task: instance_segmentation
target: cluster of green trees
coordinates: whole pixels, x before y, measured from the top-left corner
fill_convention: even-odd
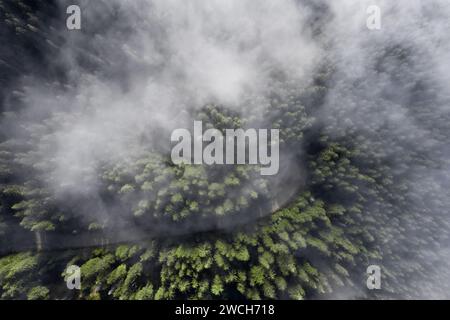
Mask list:
[[[119,299],[228,298],[246,298],[250,299],[273,298],[303,299],[310,290],[320,293],[329,292],[333,286],[348,283],[347,267],[355,264],[354,256],[361,251],[346,238],[342,227],[333,226],[322,201],[314,199],[310,193],[304,193],[291,206],[253,224],[241,227],[231,233],[212,232],[135,244],[119,245],[93,249],[69,250],[59,254],[52,252],[33,253],[29,252],[14,254],[0,259],[0,274],[2,298],[67,298],[100,299],[115,298]],[[67,266],[74,264],[81,266],[82,288],[79,292],[64,291],[64,273],[60,274],[60,279],[54,278],[57,272],[65,269],[64,262]],[[332,264],[319,267],[301,253],[308,252],[319,260],[325,259]]]
[[[358,131],[351,127],[341,135],[332,137],[329,132],[334,132],[333,124],[326,126],[314,120],[314,113],[300,102],[318,100],[310,96],[325,89],[318,87],[302,91],[293,98],[295,91],[289,91],[288,97],[275,97],[269,108],[281,130],[285,146],[307,151],[306,157],[299,152],[298,160],[307,163],[307,181],[299,188],[303,190],[290,205],[269,215],[254,215],[243,224],[234,226],[233,230],[215,230],[119,245],[100,245],[96,248],[45,252],[46,246],[38,240],[57,230],[70,233],[84,228],[94,234],[104,228],[105,220],[87,223],[77,219],[76,213],[52,198],[51,192],[39,184],[40,171],[25,160],[28,153],[35,155],[35,150],[22,146],[23,153],[16,152],[21,144],[6,140],[2,145],[2,238],[8,242],[8,232],[14,224],[35,233],[34,241],[38,250],[8,255],[0,259],[0,293],[3,298],[156,299],[246,298],[250,299],[275,298],[303,299],[330,295],[340,288],[354,288],[361,298],[369,293],[360,289],[365,282],[365,268],[372,263],[383,266],[383,297],[414,296],[409,280],[418,279],[431,285],[433,272],[446,272],[432,261],[439,260],[437,248],[446,234],[436,233],[437,225],[446,223],[444,207],[440,217],[435,210],[417,202],[423,191],[414,188],[415,176],[408,172],[399,172],[383,141],[377,141],[372,134]],[[228,214],[236,216],[262,209],[249,203],[261,204],[261,196],[269,201],[272,190],[253,168],[238,166],[226,169],[197,166],[172,166],[163,154],[148,153],[137,160],[105,168],[101,175],[106,194],[120,203],[131,219],[142,222],[142,231],[146,226],[145,221],[171,221],[175,227],[179,221]],[[64,269],[73,263],[81,267],[82,288],[80,292],[65,290]],[[220,127],[230,125],[229,116],[218,107],[207,106],[203,109],[201,117]],[[411,152],[401,154],[402,162],[416,168],[441,165]],[[424,178],[423,182],[428,193],[436,192],[434,202],[439,203],[438,186]],[[291,136],[295,115],[307,118],[300,121],[299,134]],[[408,235],[413,230],[417,231],[415,238]],[[25,179],[21,172],[30,172]],[[417,229],[417,224],[428,227]],[[410,207],[413,200],[418,205]]]
[[[193,116],[208,126],[220,129],[257,126],[280,129],[281,154],[290,154],[304,175],[295,186],[281,184],[260,176],[259,169],[253,166],[227,166],[173,165],[166,153],[148,149],[124,161],[100,163],[96,169],[99,183],[96,191],[106,209],[106,214],[79,214],[88,207],[97,210],[87,195],[56,196],[50,187],[55,180],[51,173],[56,161],[48,158],[59,123],[72,121],[73,115],[63,111],[47,115],[42,119],[21,119],[20,108],[10,109],[11,101],[2,105],[2,123],[23,122],[21,134],[9,136],[2,130],[0,145],[0,299],[200,299],[223,298],[271,299],[275,298],[296,299],[332,297],[342,289],[354,292],[353,297],[423,297],[423,292],[448,297],[449,283],[436,283],[436,275],[443,279],[449,276],[441,245],[449,241],[448,197],[442,194],[443,183],[450,180],[444,169],[450,166],[442,147],[448,138],[450,119],[448,114],[436,114],[427,106],[446,102],[428,85],[409,82],[408,54],[401,48],[395,47],[380,55],[391,61],[398,59],[399,69],[383,71],[381,59],[378,72],[395,73],[396,86],[405,90],[412,89],[408,109],[421,130],[403,129],[394,122],[372,120],[390,112],[399,102],[388,96],[372,101],[362,100],[358,107],[338,106],[348,100],[327,101],[325,97],[333,82],[334,71],[327,63],[308,87],[281,78],[273,81],[263,97],[248,96],[243,103],[251,110],[259,110],[258,114],[237,113],[222,106],[206,105]],[[39,24],[36,15],[46,15],[52,8],[52,2],[0,1],[0,19],[2,36],[11,38],[11,48],[22,48],[37,35],[42,36],[44,46],[56,47],[57,40],[48,38],[48,27]],[[87,247],[52,250],[51,235],[74,237],[85,235],[96,240]],[[366,267],[374,263],[382,267],[382,290],[373,292],[366,291]],[[74,264],[81,267],[82,290],[67,290],[65,268]],[[149,234],[146,239],[125,241],[116,245],[110,234],[124,224],[131,233]],[[295,196],[281,208],[277,204],[280,192],[290,192],[295,189]],[[26,68],[12,57],[7,68]],[[365,91],[371,85],[361,80],[359,87]],[[344,86],[338,90],[344,97],[346,90],[356,90]],[[155,232],[155,226],[164,226],[162,235]],[[120,210],[121,225],[112,210]],[[231,228],[219,228],[225,220]],[[9,83],[12,79],[1,78],[2,83]],[[200,230],[195,227],[202,224],[209,226]],[[25,51],[16,56],[28,56]],[[163,234],[172,229],[174,234]]]
[[[167,154],[163,155],[150,152],[133,161],[117,164],[112,168],[106,169],[102,176],[105,185],[112,197],[119,197],[124,204],[132,210],[135,216],[143,220],[166,217],[174,221],[212,216],[221,216],[230,215],[245,211],[255,205],[270,201],[272,196],[268,180],[260,176],[258,167],[254,165],[250,166],[241,165],[231,166],[219,166],[173,165]],[[207,128],[212,127],[223,130],[227,128],[239,128],[243,123],[242,119],[219,110],[219,107],[210,105],[204,108],[199,112],[197,118],[201,119]]]

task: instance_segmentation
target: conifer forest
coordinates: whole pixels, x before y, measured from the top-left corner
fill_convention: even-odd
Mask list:
[[[0,300],[149,300],[386,299],[450,299],[450,2],[446,0],[261,0],[0,0]],[[174,161],[174,132],[183,132],[185,161]],[[235,146],[228,148],[229,133],[247,133]],[[77,270],[81,287],[70,288],[71,270]],[[369,269],[374,267],[381,278],[371,286]],[[201,122],[200,139],[192,129]],[[263,174],[270,161],[273,173]]]

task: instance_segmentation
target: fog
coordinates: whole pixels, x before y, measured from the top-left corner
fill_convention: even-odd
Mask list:
[[[170,133],[177,128],[192,128],[194,112],[211,103],[222,106],[253,119],[254,124],[269,124],[271,119],[263,119],[261,111],[267,103],[269,89],[274,83],[275,73],[282,74],[286,83],[295,82],[307,87],[311,83],[316,72],[325,65],[332,65],[334,72],[324,104],[315,116],[319,122],[329,126],[329,134],[334,137],[344,136],[349,128],[372,135],[376,146],[391,156],[397,169],[412,177],[411,190],[423,196],[411,203],[412,207],[431,206],[438,216],[450,206],[449,183],[449,167],[450,59],[450,2],[443,0],[356,1],[232,0],[185,1],[163,0],[110,1],[75,1],[82,9],[82,29],[69,31],[62,25],[53,31],[64,39],[64,45],[53,63],[63,69],[64,79],[61,83],[48,83],[35,74],[19,79],[16,84],[26,107],[19,118],[3,120],[2,126],[8,128],[8,137],[19,137],[28,129],[39,127],[43,121],[51,121],[50,129],[35,130],[34,141],[39,152],[24,160],[45,169],[44,180],[57,197],[64,198],[68,194],[89,195],[98,210],[81,210],[83,215],[95,214],[110,215],[111,208],[104,208],[98,193],[99,167],[104,164],[122,163],[147,151],[156,150],[170,152]],[[422,150],[429,158],[443,162],[441,168],[408,167],[396,162],[396,153],[408,154]],[[281,184],[287,172],[304,170],[292,161],[294,151],[283,154],[285,174],[278,177],[280,188],[286,188],[285,193],[292,194],[292,184]],[[369,30],[366,25],[368,5],[378,5],[381,10],[381,30]],[[449,264],[448,243],[440,243],[442,249],[430,258]],[[450,282],[446,275],[430,275],[430,282],[416,287],[438,286],[441,281]],[[426,184],[433,184],[435,202],[428,201],[429,194],[422,191]],[[393,139],[380,142],[376,133],[387,129]],[[356,298],[361,292],[342,292],[333,297]],[[443,223],[435,232],[448,234],[448,224]],[[428,99],[417,99],[417,90],[426,91]],[[63,12],[74,1],[59,1]],[[424,289],[418,296],[429,297],[432,293]],[[398,59],[398,50],[405,52],[403,61]],[[258,97],[258,103],[247,103],[251,97]],[[43,120],[48,113],[53,115],[51,120]],[[409,238],[401,241],[406,247]]]

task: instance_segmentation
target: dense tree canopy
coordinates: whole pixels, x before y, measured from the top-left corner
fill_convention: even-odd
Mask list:
[[[21,112],[24,102],[19,92],[1,95],[2,124],[0,149],[0,299],[290,299],[325,298],[346,290],[354,292],[353,297],[389,298],[422,296],[424,292],[448,297],[450,283],[436,283],[435,275],[448,276],[442,244],[449,241],[448,195],[442,195],[442,186],[449,181],[449,172],[439,180],[431,173],[450,167],[443,148],[448,142],[450,115],[444,111],[438,115],[426,106],[445,102],[425,80],[409,82],[408,49],[397,46],[378,53],[383,58],[372,72],[392,79],[410,95],[407,103],[387,94],[370,101],[361,99],[357,108],[339,108],[334,105],[353,102],[343,99],[330,102],[326,95],[337,86],[343,97],[346,90],[357,90],[336,82],[336,70],[332,61],[323,61],[308,85],[276,74],[262,96],[246,95],[244,105],[261,105],[258,114],[238,112],[226,105],[211,103],[197,107],[191,114],[194,119],[203,121],[206,127],[220,129],[260,126],[280,129],[281,153],[289,153],[299,173],[285,172],[281,179],[261,176],[257,165],[210,166],[204,165],[173,165],[168,150],[156,147],[140,148],[139,141],[128,148],[139,150],[128,157],[95,163],[95,192],[68,193],[52,174],[56,161],[47,157],[56,140],[61,123],[70,123],[79,115],[63,110],[42,115],[42,119],[24,118]],[[0,1],[0,36],[10,39],[7,51],[2,50],[0,84],[6,88],[21,74],[45,71],[32,70],[20,58],[32,56],[44,66],[64,40],[52,37],[51,23],[43,25],[36,16],[52,17],[52,1]],[[404,103],[422,130],[414,136],[389,122],[374,124],[369,120],[377,113],[387,113],[399,103]],[[383,290],[366,291],[366,267],[374,263],[383,269]],[[82,290],[66,290],[65,270],[68,265],[81,266]],[[20,135],[9,135],[7,124],[19,119],[22,125]],[[56,67],[45,70],[47,79],[64,82]],[[398,60],[396,69],[383,68],[383,60]],[[360,78],[359,91],[370,85]],[[367,126],[361,127],[354,121],[363,119]],[[87,191],[94,184],[89,180],[84,183]],[[431,136],[433,143],[424,141]]]

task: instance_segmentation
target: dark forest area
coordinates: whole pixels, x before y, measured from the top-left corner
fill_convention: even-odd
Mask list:
[[[220,1],[129,1],[0,0],[0,299],[376,299],[450,299],[450,144],[450,34],[450,6],[447,1],[407,2],[376,1],[385,13],[381,30],[372,32],[364,26],[367,16],[359,1],[231,1],[229,6]],[[280,129],[280,170],[276,176],[262,176],[258,165],[173,164],[170,157],[170,131],[191,126],[194,120],[221,131],[238,128],[269,128]],[[82,10],[81,30],[66,29],[67,6],[77,3]],[[379,265],[383,276],[380,290],[366,288],[368,266]],[[81,267],[81,290],[68,290],[66,267],[73,265]]]

